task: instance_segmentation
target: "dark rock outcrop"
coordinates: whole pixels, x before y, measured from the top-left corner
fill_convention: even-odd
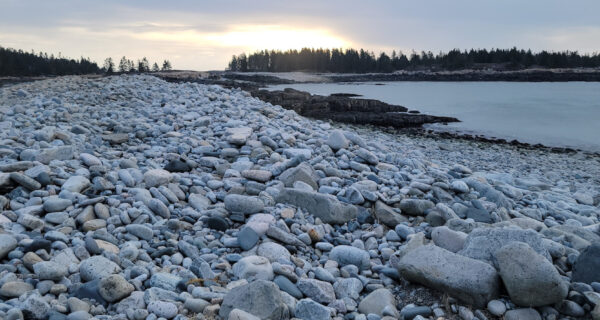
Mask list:
[[[308,117],[357,124],[367,124],[400,128],[420,126],[427,123],[459,122],[457,118],[433,116],[410,112],[403,106],[388,104],[374,99],[356,99],[338,95],[325,96],[313,95],[309,93],[288,88],[282,91],[255,90],[251,91],[252,95],[264,101],[295,111],[299,114]]]

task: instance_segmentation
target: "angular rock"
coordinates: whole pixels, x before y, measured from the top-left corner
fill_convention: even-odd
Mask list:
[[[298,287],[303,294],[317,302],[326,304],[330,303],[334,301],[336,297],[335,292],[332,285],[328,282],[313,279],[301,278],[297,283]]]
[[[594,243],[581,252],[573,266],[572,279],[573,282],[582,282],[590,284],[593,282],[600,282],[600,272],[597,271],[600,270],[600,243]]]
[[[288,188],[284,188],[279,194],[275,200],[279,203],[287,203],[305,209],[311,214],[321,219],[324,223],[337,224],[342,224],[356,218],[358,209],[355,206],[341,203],[334,196],[330,195]]]
[[[107,301],[112,303],[120,300],[130,295],[134,290],[134,286],[131,284],[120,275],[113,274],[100,280],[99,285],[99,294]]]
[[[485,307],[488,301],[500,295],[500,279],[495,269],[487,263],[457,254],[433,245],[421,245],[405,253],[399,260],[394,263],[403,277],[412,282],[416,282],[447,293],[452,296],[479,308]]]
[[[408,219],[400,214],[396,212],[392,208],[381,201],[377,201],[375,204],[374,213],[376,218],[382,223],[387,226],[391,228],[395,228],[395,226],[403,222],[409,221]]]
[[[289,311],[276,284],[269,281],[261,280],[257,280],[245,285],[239,286],[234,288],[227,293],[224,298],[218,315],[225,319],[229,317],[230,312],[234,309],[240,309],[265,320],[290,319]]]
[[[312,300],[313,299],[306,298],[301,300],[296,304],[296,308],[294,314],[295,317],[304,320],[327,320],[331,319],[331,312],[329,308]]]
[[[121,270],[119,266],[115,263],[109,260],[102,256],[94,256],[89,258],[82,261],[80,265],[80,270],[81,278],[85,281],[89,281],[104,278],[108,276]]]
[[[319,178],[314,169],[308,163],[302,163],[295,167],[287,169],[279,175],[278,179],[283,182],[286,187],[293,187],[294,182],[301,181],[311,186],[313,190],[317,190],[318,186],[317,182]]]
[[[358,308],[359,311],[364,314],[376,314],[382,317],[386,308],[390,309],[396,313],[395,317],[399,319],[399,314],[395,307],[396,303],[394,296],[388,289],[381,288],[376,290],[372,292],[368,295],[359,303]]]

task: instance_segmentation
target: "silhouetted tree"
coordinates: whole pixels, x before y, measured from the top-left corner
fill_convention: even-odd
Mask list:
[[[152,72],[158,72],[160,70],[158,64],[155,62],[152,67]]]
[[[114,71],[115,65],[111,57],[109,57],[105,59],[103,67],[105,73],[110,74],[114,73]]]
[[[41,52],[37,54],[33,51],[30,52],[0,47],[0,76],[25,76],[81,74],[96,73],[100,72],[99,66],[88,58],[81,57],[79,60],[64,58],[55,58],[53,54],[49,55]]]
[[[137,68],[138,72],[142,73],[145,72],[149,72],[150,70],[149,63],[146,57],[143,57],[142,60],[138,60],[137,64],[138,66]]]
[[[162,70],[165,71],[172,70],[172,67],[170,61],[166,60],[164,60],[162,66]]]
[[[119,72],[129,72],[130,69],[129,66],[127,58],[124,56],[123,56],[120,61],[119,64]]]
[[[413,50],[409,57],[401,52],[393,51],[391,57],[384,53],[380,53],[376,59],[374,53],[361,49],[316,49],[304,48],[300,50],[272,51],[262,50],[249,55],[244,53],[232,57],[227,69],[234,71],[259,71],[284,72],[302,70],[320,72],[389,72],[399,70],[418,70],[422,69],[437,70],[452,70],[472,68],[521,69],[530,67],[561,68],[600,67],[600,54],[582,55],[576,52],[567,51],[563,52],[553,52],[543,51],[536,53],[515,48],[507,49],[473,49],[462,51],[456,48],[445,53],[434,54],[430,51],[423,51],[419,53]]]

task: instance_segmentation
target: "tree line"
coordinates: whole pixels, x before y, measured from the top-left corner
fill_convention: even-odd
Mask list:
[[[172,66],[169,60],[164,60],[160,68],[157,62],[154,62],[151,67],[148,60],[145,56],[135,64],[133,60],[127,59],[124,55],[119,62],[118,66],[116,65],[111,57],[105,59],[102,69],[102,71],[108,74],[111,74],[116,72],[123,73],[137,72],[141,73],[150,72],[167,71],[172,70]]]
[[[72,59],[65,58],[60,55],[57,57],[52,54],[28,52],[0,47],[0,76],[28,76],[51,75],[69,75],[78,74],[99,73],[100,69],[97,64],[88,58]]]
[[[550,68],[580,68],[584,67],[595,68],[600,67],[600,54],[581,54],[576,51],[566,51],[554,52],[546,51],[534,52],[517,48],[505,49],[474,49],[462,51],[458,49],[436,54],[423,51],[419,53],[414,51],[408,55],[401,52],[394,51],[389,55],[383,51],[377,56],[372,52],[361,49],[318,49],[304,48],[300,50],[263,50],[248,55],[244,53],[233,56],[229,63],[228,70],[246,72],[254,71],[269,72],[279,72],[302,71],[348,73],[389,72],[401,70],[457,70],[471,68],[487,68],[515,70],[533,67]]]
[[[8,48],[4,48],[0,46],[0,76],[30,76],[53,75],[70,75],[100,73],[112,74],[115,73],[140,73],[173,70],[170,60],[164,60],[160,66],[155,61],[152,65],[145,56],[135,62],[123,56],[117,66],[111,57],[106,58],[102,67],[98,67],[97,63],[88,58],[73,59],[62,57],[60,53],[58,56],[42,52],[36,53],[34,51],[30,52]]]

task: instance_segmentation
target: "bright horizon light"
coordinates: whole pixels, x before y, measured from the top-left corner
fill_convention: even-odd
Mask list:
[[[254,51],[266,49],[285,50],[291,49],[314,48],[346,48],[350,46],[350,42],[323,29],[313,29],[297,28],[281,26],[258,26],[251,25],[247,26],[240,26],[231,31],[223,33],[210,35],[205,38],[214,44],[224,47],[242,47],[249,51]]]

